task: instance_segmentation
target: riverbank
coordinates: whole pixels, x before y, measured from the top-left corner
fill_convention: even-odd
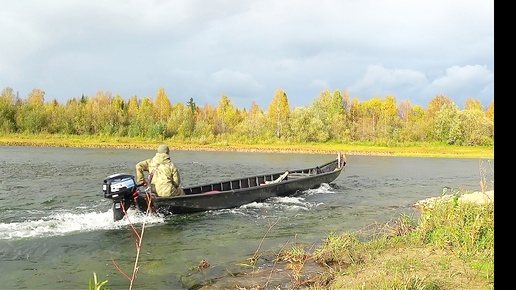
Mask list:
[[[90,136],[35,135],[10,135],[8,136],[0,136],[0,146],[33,146],[56,147],[95,148],[140,149],[154,150],[162,143],[167,144],[171,150],[200,151],[256,152],[275,153],[326,154],[333,154],[340,152],[346,155],[389,156],[419,157],[452,158],[494,159],[494,147],[466,146],[439,145],[423,143],[391,147],[363,144],[321,143],[291,143],[287,144],[281,143],[246,144],[225,142],[206,144],[182,143],[170,140],[144,140],[133,138]]]
[[[357,233],[332,234],[325,239],[323,243],[314,249],[306,249],[296,244],[267,258],[276,262],[272,265],[246,274],[239,273],[233,274],[210,281],[209,285],[198,289],[229,289],[235,285],[241,290],[266,289],[272,285],[278,289],[376,289],[494,289],[494,190],[483,192],[460,192],[422,200],[415,205],[422,210],[422,216],[416,226],[406,216],[390,223],[375,226],[372,238],[365,241],[360,240]],[[450,202],[454,197],[457,197],[457,204]]]

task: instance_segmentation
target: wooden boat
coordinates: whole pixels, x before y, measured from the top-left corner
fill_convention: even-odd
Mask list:
[[[295,195],[305,190],[319,187],[322,183],[329,183],[335,180],[343,170],[346,163],[345,156],[339,153],[336,159],[321,165],[304,169],[288,170],[280,172],[264,174],[183,188],[185,195],[168,197],[157,197],[146,193],[148,189],[143,189],[135,183],[135,179],[133,175],[121,173],[109,176],[104,180],[103,187],[104,197],[113,200],[113,212],[115,221],[122,219],[129,207],[134,207],[144,212],[149,209],[155,212],[165,214],[183,214],[214,210],[233,208],[254,202],[261,202],[272,197],[277,197]]]

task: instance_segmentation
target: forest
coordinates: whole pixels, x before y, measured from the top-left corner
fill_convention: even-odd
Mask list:
[[[202,144],[229,141],[245,144],[285,142],[307,143],[336,142],[348,143],[365,142],[383,146],[400,146],[414,142],[440,143],[463,146],[494,146],[494,98],[486,110],[479,100],[468,98],[463,105],[463,111],[451,99],[443,95],[438,95],[431,99],[425,108],[412,104],[408,99],[398,102],[394,96],[376,97],[360,103],[356,96],[351,100],[347,91],[336,91],[322,90],[309,106],[291,108],[286,91],[277,88],[266,110],[261,108],[253,101],[249,109],[235,107],[228,96],[222,95],[216,107],[210,104],[198,106],[192,97],[186,104],[180,102],[172,103],[162,87],[158,88],[155,98],[133,96],[126,101],[122,96],[99,90],[95,95],[69,99],[63,104],[55,100],[45,101],[45,92],[41,89],[33,89],[24,100],[16,95],[11,87],[5,87],[0,94],[0,135],[19,134],[44,134],[111,136],[160,139],[187,143]]]

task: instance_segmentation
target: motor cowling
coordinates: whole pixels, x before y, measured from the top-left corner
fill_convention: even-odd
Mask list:
[[[125,199],[131,198],[137,190],[137,185],[134,176],[129,174],[121,173],[111,175],[104,179],[102,188],[103,192],[105,198],[116,200]]]

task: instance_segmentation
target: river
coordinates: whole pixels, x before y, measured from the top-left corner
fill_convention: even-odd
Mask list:
[[[417,219],[419,213],[411,206],[419,200],[442,194],[444,190],[462,189],[479,192],[479,183],[484,173],[490,190],[494,187],[494,160],[365,156],[348,156],[345,170],[332,184],[326,184],[295,197],[275,198],[262,203],[249,204],[235,209],[165,217],[154,216],[147,220],[140,257],[140,267],[133,289],[189,289],[193,279],[208,279],[226,274],[227,270],[253,256],[256,251],[276,251],[289,243],[318,244],[329,234],[360,230],[374,223],[383,223],[407,214]],[[104,178],[115,173],[134,173],[134,165],[139,161],[154,156],[153,150],[67,148],[0,146],[0,289],[86,289],[95,271],[99,280],[108,280],[107,288],[128,290],[129,282],[114,266],[113,260],[127,273],[131,275],[136,253],[134,234],[126,220],[114,222],[111,209],[112,202],[102,197],[102,183]],[[186,151],[171,151],[172,160],[180,170],[183,186],[192,185],[262,173],[312,167],[334,159],[336,154],[301,154]],[[190,275],[202,259],[211,265],[202,277]],[[131,220],[138,228],[143,222],[144,216],[131,212]]]

